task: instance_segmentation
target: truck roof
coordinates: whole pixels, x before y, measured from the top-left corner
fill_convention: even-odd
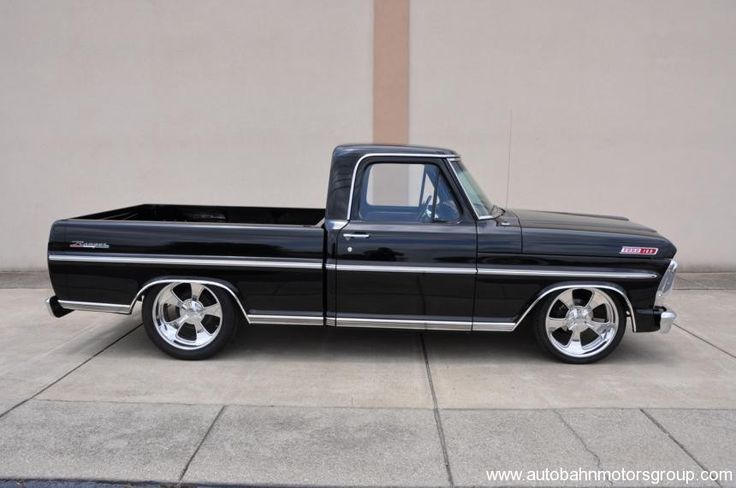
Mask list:
[[[369,154],[379,154],[404,155],[408,156],[420,154],[434,154],[440,157],[458,157],[457,153],[449,149],[436,147],[408,145],[368,144],[346,144],[337,146],[333,151],[327,195],[326,210],[326,219],[345,219],[347,211],[353,173],[356,165],[363,157]]]

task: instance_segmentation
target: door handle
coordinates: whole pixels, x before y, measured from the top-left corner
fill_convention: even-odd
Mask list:
[[[366,233],[346,233],[342,235],[347,239],[353,239],[351,238],[360,239],[366,239],[370,237],[370,234]]]

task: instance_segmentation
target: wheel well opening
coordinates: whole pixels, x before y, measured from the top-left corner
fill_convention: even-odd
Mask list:
[[[148,290],[156,288],[159,286],[174,283],[199,283],[208,286],[213,286],[226,291],[233,301],[238,315],[246,324],[250,323],[246,310],[245,303],[237,290],[232,284],[224,282],[220,280],[195,277],[163,277],[148,281],[138,292],[130,308],[138,301],[143,301]]]

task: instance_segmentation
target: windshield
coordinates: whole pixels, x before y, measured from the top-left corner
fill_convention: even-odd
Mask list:
[[[463,165],[459,160],[450,160],[449,162],[458,179],[474,210],[479,219],[488,219],[497,217],[503,213],[504,211],[495,205],[491,203],[478,184],[467,169]]]

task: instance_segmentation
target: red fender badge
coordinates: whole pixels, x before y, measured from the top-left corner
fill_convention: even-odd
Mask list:
[[[620,254],[637,255],[647,255],[652,256],[658,254],[658,248],[650,247],[641,247],[623,246],[620,251]]]

